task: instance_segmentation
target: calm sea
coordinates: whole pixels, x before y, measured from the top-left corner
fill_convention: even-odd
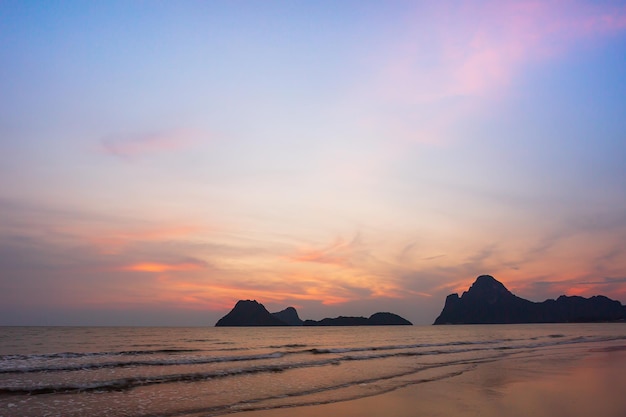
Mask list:
[[[345,327],[233,328],[116,328],[8,327],[0,328],[0,416],[212,416],[251,410],[326,403],[375,395],[412,384],[423,384],[461,374],[487,362],[500,361],[513,356],[567,354],[599,346],[623,345],[626,338],[626,324],[570,324],[566,325]]]

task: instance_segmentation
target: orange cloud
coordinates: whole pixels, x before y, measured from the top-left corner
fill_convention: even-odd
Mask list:
[[[128,271],[147,272],[157,272],[180,271],[188,271],[202,269],[206,267],[206,264],[196,261],[192,262],[168,263],[146,262],[136,263],[131,265],[125,266],[120,269]]]
[[[348,260],[346,256],[335,255],[324,250],[304,250],[290,259],[299,262],[314,262],[334,265],[341,266],[345,266]]]
[[[408,293],[372,275],[366,274],[358,270],[344,271],[327,271],[317,272],[315,267],[311,268],[306,265],[300,265],[296,271],[278,270],[250,272],[250,276],[242,277],[238,273],[226,270],[211,271],[211,275],[199,274],[191,275],[185,274],[173,275],[165,275],[159,281],[159,286],[164,293],[179,299],[185,298],[189,300],[194,299],[198,302],[213,306],[218,305],[223,308],[231,308],[238,299],[257,299],[265,303],[283,305],[287,302],[296,305],[297,301],[319,303],[325,305],[335,305],[360,300],[378,298],[404,298]]]
[[[235,284],[231,285],[217,284],[199,281],[199,282],[168,280],[163,286],[164,292],[169,298],[180,302],[203,305],[212,310],[229,310],[239,299],[255,299],[265,304],[271,303],[284,304],[285,300],[320,301],[324,304],[331,304],[349,301],[346,297],[329,296],[324,291],[313,289],[309,291],[272,289],[259,287],[253,288],[242,287]]]
[[[103,254],[117,254],[127,245],[133,242],[142,241],[158,241],[169,240],[190,235],[203,229],[199,226],[182,225],[171,227],[110,232],[96,232],[96,236],[92,236],[88,237],[89,242],[98,248],[98,251]]]
[[[297,253],[288,257],[291,260],[297,262],[309,262],[333,265],[342,267],[351,266],[351,257],[353,253],[355,244],[357,243],[358,235],[354,240],[349,242],[344,240],[343,238],[337,238],[334,242],[327,246],[319,249],[311,248],[299,250]]]

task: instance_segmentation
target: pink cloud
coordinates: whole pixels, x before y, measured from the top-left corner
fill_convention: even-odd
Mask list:
[[[124,158],[132,158],[150,154],[168,152],[189,148],[199,139],[200,133],[192,130],[179,129],[166,131],[149,132],[134,134],[118,134],[105,137],[101,139],[101,149],[104,153]]]
[[[447,95],[483,95],[500,91],[508,86],[519,72],[529,63],[556,57],[567,52],[583,39],[596,39],[626,29],[626,7],[611,8],[568,1],[545,1],[541,2],[501,2],[487,3],[484,7],[471,10],[452,27],[448,28],[451,32],[454,43],[450,43],[450,38],[444,39],[444,49],[449,52],[444,61],[445,71],[449,80]]]
[[[500,93],[513,82],[516,76],[530,63],[557,57],[578,46],[581,40],[597,40],[626,30],[626,6],[616,6],[556,0],[516,2],[501,1],[487,2],[457,2],[451,6],[445,3],[437,7],[430,23],[422,21],[422,15],[417,13],[411,29],[402,43],[393,46],[395,51],[386,63],[384,94],[393,100],[426,102],[446,97],[464,95],[482,96]],[[428,38],[423,35],[425,24],[432,24]]]
[[[486,110],[490,99],[506,96],[515,90],[517,82],[527,70],[540,68],[541,64],[561,59],[572,53],[591,49],[597,44],[626,31],[626,6],[563,0],[541,1],[476,1],[438,2],[430,8],[417,6],[416,11],[405,18],[405,31],[397,30],[401,35],[388,38],[383,49],[375,50],[371,59],[380,63],[379,72],[371,78],[365,78],[357,94],[368,94],[364,102],[376,103],[373,110],[362,116],[364,125],[371,131],[383,126],[386,134],[401,143],[447,144],[464,122],[476,119]]]

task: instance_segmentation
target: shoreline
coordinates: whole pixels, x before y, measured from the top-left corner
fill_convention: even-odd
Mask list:
[[[566,347],[532,351],[492,362],[477,364],[475,368],[456,376],[440,380],[412,385],[378,395],[334,403],[243,412],[238,414],[244,417],[292,417],[294,413],[300,417],[336,416],[349,417],[370,417],[389,416],[396,417],[435,416],[528,417],[587,417],[591,415],[606,417],[623,417],[626,413],[626,398],[623,394],[623,388],[626,384],[626,343],[602,343],[572,348]]]

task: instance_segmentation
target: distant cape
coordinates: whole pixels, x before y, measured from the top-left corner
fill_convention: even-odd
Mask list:
[[[319,321],[311,320],[301,320],[295,307],[289,307],[281,311],[274,313],[270,313],[263,305],[254,300],[239,300],[230,312],[223,317],[216,323],[216,327],[257,326],[366,326],[389,325],[412,325],[411,322],[395,314],[386,312],[376,313],[368,318],[364,317],[350,317],[342,316],[334,318],[326,318]]]
[[[503,324],[528,323],[604,322],[622,321],[626,319],[626,308],[619,302],[600,295],[588,298],[562,295],[555,300],[551,299],[541,302],[534,302],[515,296],[505,286],[490,275],[483,275],[478,277],[469,289],[460,297],[456,294],[451,294],[447,296],[443,310],[434,323],[435,325],[448,324]]]

